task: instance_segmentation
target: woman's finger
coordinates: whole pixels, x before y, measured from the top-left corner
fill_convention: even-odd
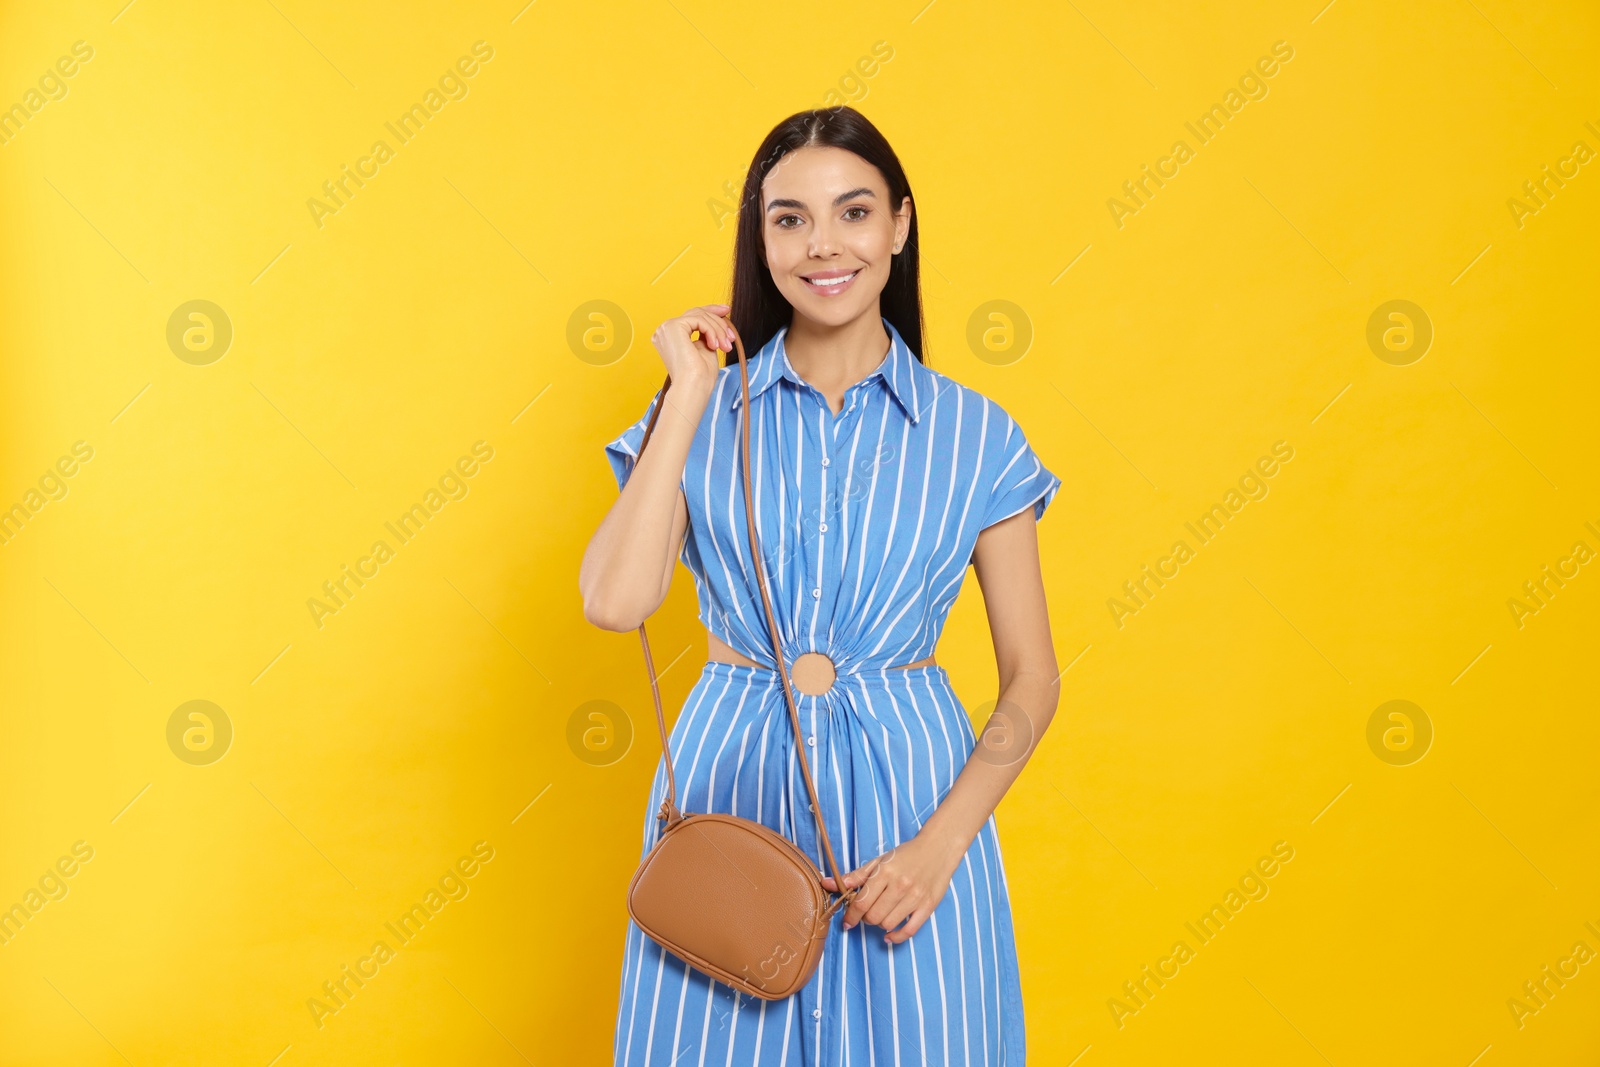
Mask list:
[[[843,890],[838,887],[833,876],[829,875],[824,875],[821,880],[824,887],[831,892],[841,892],[860,884],[865,878],[868,868],[862,867],[844,873],[841,877],[843,882]]]
[[[731,351],[733,346],[732,338],[733,328],[726,316],[731,307],[726,304],[711,304],[705,308],[712,316],[723,348]]]
[[[885,931],[892,930],[912,909],[904,892],[891,889],[887,889],[879,894],[873,906],[869,908],[864,918],[866,924],[884,927]]]
[[[717,351],[717,333],[711,317],[698,309],[684,316],[685,320],[691,331],[698,331],[699,335],[698,342],[708,350],[713,352]]]
[[[861,922],[864,914],[873,904],[883,888],[881,883],[869,879],[847,907],[844,922],[844,928],[849,929]]]
[[[728,320],[722,316],[728,312],[727,304],[702,304],[702,307],[692,307],[682,315],[686,318],[693,317],[695,323],[708,323],[700,326],[702,339],[708,334],[717,341],[718,349],[733,349],[733,342],[728,337]]]
[[[726,321],[720,317],[714,315],[713,320],[714,335],[718,349],[731,350],[732,346]]]
[[[714,349],[719,350],[730,348],[732,344],[727,340],[726,321],[708,309],[704,314],[708,324],[709,333]]]
[[[931,908],[924,906],[913,911],[905,925],[888,933],[885,938],[890,942],[897,944],[903,943],[918,931],[932,912]]]
[[[844,926],[847,930],[860,922],[863,913],[876,895],[882,891],[882,883],[872,882],[872,874],[880,868],[893,851],[887,854],[880,854],[861,866],[845,873],[842,877],[845,889],[860,887],[858,892],[845,911]],[[835,882],[831,876],[824,876],[824,884]],[[830,889],[835,888],[829,884]]]

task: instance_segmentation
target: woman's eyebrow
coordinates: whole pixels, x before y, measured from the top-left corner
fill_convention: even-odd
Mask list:
[[[860,187],[840,195],[834,199],[833,206],[837,207],[848,200],[861,196],[874,197],[872,190],[866,187]],[[767,212],[777,208],[792,208],[806,210],[806,205],[802,202],[790,199],[774,199],[767,204]]]

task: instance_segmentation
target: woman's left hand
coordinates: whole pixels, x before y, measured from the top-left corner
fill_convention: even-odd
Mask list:
[[[844,929],[848,930],[862,920],[886,928],[886,941],[897,944],[909,939],[932,913],[944,896],[950,880],[965,851],[955,842],[926,834],[927,827],[910,840],[843,875],[844,887],[862,886],[845,911]],[[839,891],[832,876],[825,876],[821,882],[830,893]]]

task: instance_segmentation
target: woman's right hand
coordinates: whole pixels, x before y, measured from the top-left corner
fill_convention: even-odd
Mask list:
[[[714,304],[689,309],[683,315],[664,321],[652,335],[651,340],[661,357],[674,383],[690,381],[714,382],[720,366],[720,354],[733,348],[734,327],[726,317],[730,305]],[[690,336],[697,330],[701,333],[698,340]]]
[[[578,573],[585,618],[596,626],[621,632],[636,629],[666,599],[688,527],[687,501],[680,483],[694,434],[715,387],[720,369],[719,353],[733,348],[735,329],[725,317],[729,305],[716,304],[693,308],[661,324],[650,337],[673,381],[662,400],[679,416],[660,420],[635,471],[590,540]]]

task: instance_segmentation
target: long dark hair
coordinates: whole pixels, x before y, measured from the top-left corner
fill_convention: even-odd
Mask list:
[[[888,185],[888,209],[898,211],[904,197],[912,197],[912,213],[906,243],[892,259],[889,278],[880,297],[880,313],[896,328],[916,358],[924,362],[919,260],[918,214],[907,176],[891,146],[875,126],[860,113],[848,105],[798,112],[776,125],[761,144],[748,171],[739,207],[729,317],[743,340],[747,357],[752,359],[762,346],[792,320],[793,308],[774,283],[764,253],[761,189],[764,179],[785,155],[803,146],[836,147],[851,151],[878,169]],[[731,350],[726,354],[724,366],[737,366],[737,354]]]

